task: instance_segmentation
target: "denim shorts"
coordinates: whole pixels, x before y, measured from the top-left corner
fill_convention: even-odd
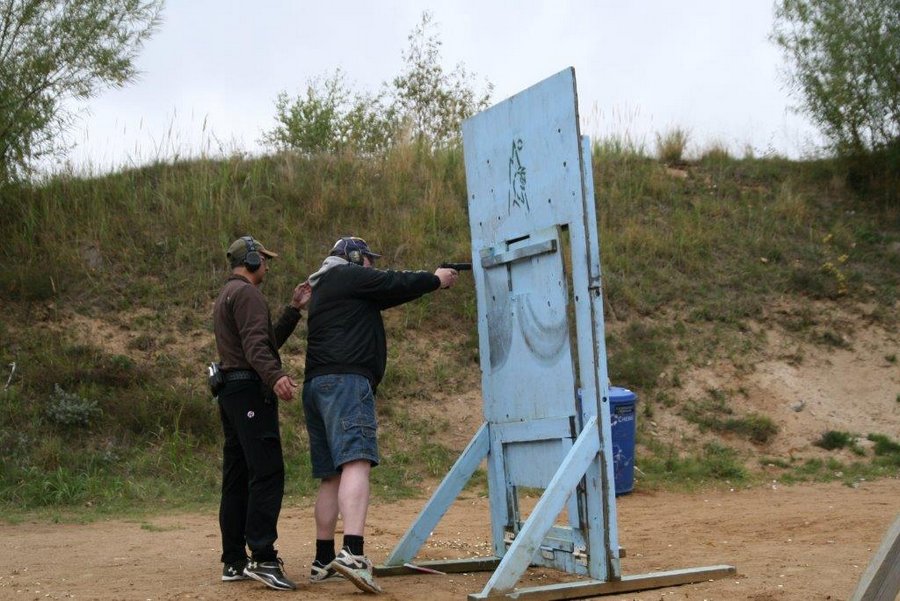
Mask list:
[[[302,395],[307,430],[309,437],[312,474],[314,478],[326,478],[339,474],[342,465],[355,460],[369,460],[374,467],[379,463],[374,395],[367,377],[355,374],[330,374],[315,377],[304,383]]]

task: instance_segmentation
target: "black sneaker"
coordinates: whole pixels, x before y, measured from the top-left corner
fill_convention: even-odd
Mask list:
[[[323,566],[318,560],[314,560],[311,567],[311,573],[309,579],[310,583],[321,583],[334,580],[340,580],[344,577],[334,569],[331,563]]]
[[[362,555],[353,555],[345,548],[338,553],[336,558],[329,564],[338,572],[353,583],[359,589],[368,593],[379,593],[383,592],[382,588],[374,581],[372,563],[368,558]]]
[[[245,560],[230,564],[225,564],[223,570],[222,581],[234,581],[247,580],[249,577],[245,575],[244,570],[249,560],[245,559]]]
[[[296,590],[296,584],[285,576],[283,569],[283,561],[280,557],[274,560],[263,562],[250,561],[244,569],[244,574],[249,577],[261,582],[272,589],[281,590]]]

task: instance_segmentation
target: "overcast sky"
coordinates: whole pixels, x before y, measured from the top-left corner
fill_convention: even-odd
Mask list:
[[[298,96],[313,77],[331,75],[339,67],[354,90],[374,92],[403,70],[402,54],[424,10],[430,10],[442,45],[443,67],[450,72],[459,62],[480,81],[494,83],[492,102],[500,101],[571,65],[576,72],[582,133],[594,137],[625,136],[654,153],[656,134],[678,127],[688,131],[694,151],[718,141],[740,157],[749,145],[758,157],[772,152],[796,158],[809,154],[819,137],[806,119],[790,110],[796,103],[784,87],[782,54],[767,38],[772,26],[772,3],[768,0],[645,0],[629,2],[614,0],[428,0],[424,1],[300,0],[168,0],[160,29],[140,53],[138,81],[92,99],[70,138],[76,146],[69,156],[73,166],[98,171],[160,159],[262,151],[260,133],[275,126],[274,100],[281,90]]]

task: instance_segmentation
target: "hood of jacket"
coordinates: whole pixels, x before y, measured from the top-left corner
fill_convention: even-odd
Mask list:
[[[342,257],[334,256],[328,256],[323,262],[321,267],[314,273],[309,276],[308,281],[313,288],[317,285],[322,275],[332,268],[349,263],[349,261]]]

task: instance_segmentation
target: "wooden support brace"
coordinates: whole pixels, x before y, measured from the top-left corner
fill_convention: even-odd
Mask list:
[[[483,423],[433,495],[385,562],[385,566],[401,567],[413,559],[424,542],[451,505],[487,454],[489,449],[488,425]]]
[[[553,525],[555,519],[561,511],[567,499],[584,475],[589,465],[594,461],[599,450],[598,424],[596,417],[592,417],[586,424],[535,507],[482,592],[485,597],[504,594],[513,588],[529,565],[543,538]]]
[[[898,514],[885,536],[880,546],[863,574],[855,591],[849,601],[894,601],[900,593],[900,514]]]

